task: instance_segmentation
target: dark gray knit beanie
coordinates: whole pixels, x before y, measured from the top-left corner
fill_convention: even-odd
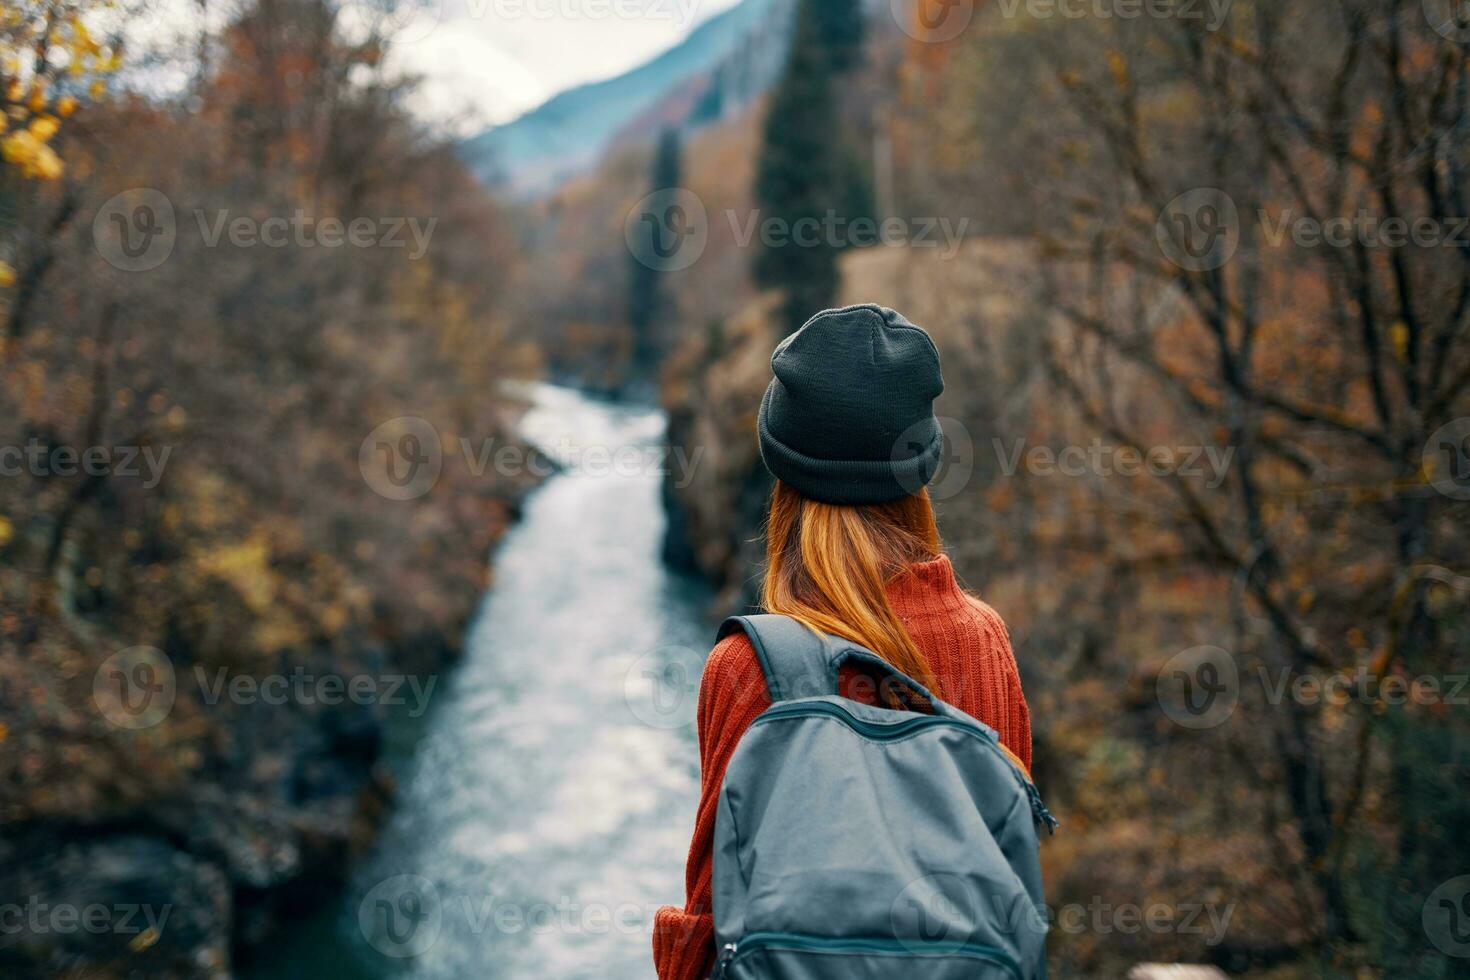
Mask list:
[[[758,421],[761,456],[770,473],[806,497],[838,504],[871,504],[894,500],[917,492],[933,478],[940,462],[943,437],[931,403],[944,390],[937,351],[928,334],[895,311],[872,303],[820,312],[778,345],[771,358],[774,375],[761,404]]]

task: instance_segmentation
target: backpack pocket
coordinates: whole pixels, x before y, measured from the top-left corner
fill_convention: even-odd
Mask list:
[[[838,938],[787,933],[763,932],[746,935],[739,942],[723,947],[712,980],[1023,980],[1020,968],[1004,950],[978,944],[854,937]]]

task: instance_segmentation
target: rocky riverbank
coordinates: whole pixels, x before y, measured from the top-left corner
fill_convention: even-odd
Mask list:
[[[271,609],[252,606],[239,554],[192,582],[188,598],[210,603],[204,622],[189,622],[182,606],[145,647],[124,648],[128,626],[72,607],[72,617],[7,612],[0,654],[0,808],[0,976],[23,978],[68,977],[228,978],[269,946],[283,924],[310,914],[336,895],[354,861],[371,844],[395,793],[384,760],[389,742],[415,730],[459,652],[464,628],[484,589],[486,554],[517,516],[539,466],[518,475],[484,474],[423,506],[401,512],[417,530],[416,552],[387,574],[346,582],[341,614],[314,608],[301,644],[271,647]],[[260,561],[285,583],[267,608],[310,597],[292,592],[296,555],[274,543]],[[394,595],[405,574],[418,590]]]

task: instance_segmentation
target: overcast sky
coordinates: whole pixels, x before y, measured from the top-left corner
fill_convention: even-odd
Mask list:
[[[507,121],[562,90],[584,82],[611,77],[636,66],[675,44],[700,22],[739,0],[412,0],[422,6],[401,28],[395,64],[424,77],[421,112],[434,119],[457,119],[459,128],[472,131],[486,124]],[[376,0],[342,0],[370,5]]]

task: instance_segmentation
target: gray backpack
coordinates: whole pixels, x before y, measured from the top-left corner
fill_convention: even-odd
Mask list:
[[[713,977],[728,980],[1028,980],[1045,977],[1044,941],[1048,926],[1039,862],[1038,826],[1056,827],[1032,783],[989,727],[935,697],[870,651],[837,637],[821,636],[785,616],[763,615],[729,618],[719,635],[743,629],[755,647],[773,702],[743,736],[729,764],[718,801],[714,840],[713,913],[719,955]],[[863,667],[887,688],[917,696],[932,706],[932,714],[862,704],[838,695],[838,670],[849,662]]]

